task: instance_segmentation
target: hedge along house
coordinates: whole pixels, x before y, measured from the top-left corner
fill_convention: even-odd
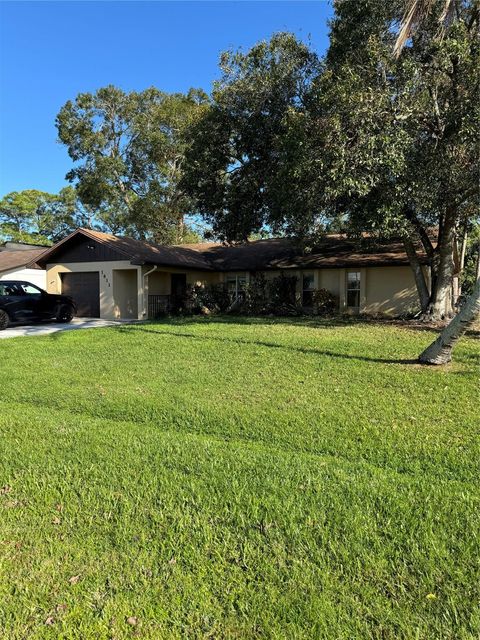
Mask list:
[[[360,249],[356,243],[342,235],[327,235],[309,253],[301,255],[290,239],[268,239],[230,246],[214,243],[201,243],[193,245],[164,246],[84,229],[79,229],[38,257],[36,263],[46,268],[48,291],[71,295],[77,302],[79,316],[99,317],[107,319],[150,319],[171,307],[185,292],[188,285],[199,284],[208,285],[225,283],[233,296],[256,274],[263,273],[267,279],[285,273],[296,277],[297,301],[305,306],[310,306],[313,292],[321,288],[327,289],[337,298],[340,312],[398,315],[418,308],[418,298],[412,271],[401,241],[393,241],[371,244]]]

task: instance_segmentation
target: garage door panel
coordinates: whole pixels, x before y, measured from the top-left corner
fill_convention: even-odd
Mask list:
[[[72,297],[76,303],[77,307],[77,315],[81,317],[100,317],[100,299],[99,272],[72,272],[72,273],[62,273],[62,293]]]

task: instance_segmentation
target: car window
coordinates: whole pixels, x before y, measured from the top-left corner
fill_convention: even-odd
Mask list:
[[[41,290],[35,286],[34,285],[25,283],[26,284],[21,284],[20,287],[23,293],[27,295],[41,295]]]
[[[18,286],[18,285],[11,283],[0,283],[0,295],[5,296],[16,296],[23,295],[23,293]]]

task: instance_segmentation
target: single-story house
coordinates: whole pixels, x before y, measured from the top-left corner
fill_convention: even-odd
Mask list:
[[[20,243],[6,243],[0,247],[0,280],[22,280],[30,282],[44,289],[46,288],[46,271],[36,264],[36,259],[45,252],[46,247],[37,247],[35,248],[31,245],[23,245]]]
[[[98,317],[108,319],[143,319],[155,317],[161,309],[166,308],[171,297],[178,297],[191,284],[225,284],[232,293],[238,292],[256,273],[262,272],[266,278],[272,278],[283,272],[297,277],[297,298],[306,303],[312,291],[322,288],[329,290],[338,299],[340,312],[397,315],[418,308],[418,300],[413,274],[401,241],[382,242],[359,249],[355,242],[341,234],[327,235],[310,252],[300,255],[293,242],[285,238],[259,240],[232,246],[215,243],[165,246],[85,229],[79,229],[35,258],[35,264],[46,269],[46,291],[71,295],[77,302],[79,316]]]

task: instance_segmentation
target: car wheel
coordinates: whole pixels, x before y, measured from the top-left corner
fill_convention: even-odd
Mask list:
[[[72,306],[67,304],[64,304],[59,307],[57,312],[56,317],[57,322],[63,323],[67,323],[71,322],[74,316],[74,310]]]
[[[0,330],[2,330],[6,329],[9,325],[10,319],[6,311],[2,310],[0,310]]]

